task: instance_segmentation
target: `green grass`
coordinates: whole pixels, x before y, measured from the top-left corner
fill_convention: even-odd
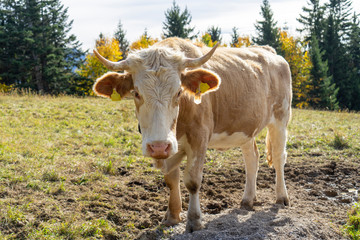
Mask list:
[[[137,131],[137,121],[135,117],[133,102],[129,100],[114,102],[100,98],[88,98],[39,96],[30,94],[21,96],[13,94],[0,96],[0,239],[133,239],[140,230],[149,226],[158,216],[151,213],[150,209],[160,209],[164,212],[167,200],[167,193],[164,187],[158,187],[163,181],[162,173],[152,167],[152,160],[142,157],[141,148],[141,136]],[[331,159],[343,160],[360,158],[360,114],[302,110],[294,110],[289,130],[288,153],[294,161],[305,154],[321,153]],[[227,158],[241,157],[239,149],[222,152],[209,150],[207,164],[210,170],[225,166]],[[129,211],[132,201],[141,200],[146,202],[145,206],[149,209],[140,221],[135,207]],[[267,131],[263,131],[257,141],[263,143]],[[258,144],[263,160],[264,144]]]
[[[349,218],[346,224],[343,229],[346,235],[348,235],[351,239],[358,240],[360,239],[360,203],[358,203],[354,205],[354,206],[348,214]]]

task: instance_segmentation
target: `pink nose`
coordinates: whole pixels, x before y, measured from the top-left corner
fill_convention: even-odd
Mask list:
[[[171,149],[171,144],[170,144],[166,142],[153,142],[147,145],[147,149],[150,154],[151,157],[158,159],[164,159],[169,157]]]

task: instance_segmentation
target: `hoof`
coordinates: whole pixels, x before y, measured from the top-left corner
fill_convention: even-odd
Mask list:
[[[178,217],[173,217],[171,216],[169,210],[165,215],[164,219],[162,221],[162,225],[165,225],[167,227],[173,226],[179,223],[180,223],[181,219],[178,215]]]
[[[280,197],[282,198],[278,198],[276,201],[276,205],[277,204],[288,207],[290,206],[290,202],[288,197]]]
[[[186,226],[186,232],[191,233],[195,231],[197,231],[203,229],[204,227],[200,220],[195,220],[197,221],[188,221],[187,225]]]
[[[241,207],[240,208],[248,211],[252,211],[254,210],[253,205],[253,201],[244,200],[244,198],[241,203]]]
[[[162,222],[162,226],[163,225],[167,227],[173,226],[179,223],[180,221],[180,219],[166,219],[165,221],[165,218]]]

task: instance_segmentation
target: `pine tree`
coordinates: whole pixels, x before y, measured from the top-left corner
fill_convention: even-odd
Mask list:
[[[230,47],[235,47],[235,44],[239,43],[238,42],[238,38],[240,37],[238,33],[238,28],[234,27],[232,29],[231,40],[232,38],[230,45],[232,46]]]
[[[211,27],[207,29],[206,33],[207,33],[211,36],[211,40],[214,42],[220,42],[222,41],[221,32],[221,28],[213,26],[211,26]]]
[[[349,38],[349,29],[351,22],[349,18],[351,9],[351,2],[348,0],[331,0],[327,7],[329,10],[328,16],[326,22],[326,26],[324,37],[324,48],[325,52],[324,56],[324,60],[327,60],[329,68],[328,76],[332,76],[334,82],[339,89],[338,95],[338,99],[340,107],[349,109],[353,108],[352,98],[354,94],[354,87],[351,82],[349,65],[348,63],[349,57],[346,46]]]
[[[17,85],[24,84],[29,77],[28,74],[29,65],[26,53],[26,44],[32,41],[31,36],[32,32],[23,31],[25,23],[23,19],[24,17],[23,8],[20,3],[13,0],[4,0],[0,6],[0,46],[0,73],[1,83],[8,85]]]
[[[119,21],[117,28],[117,29],[114,35],[115,39],[119,42],[119,46],[120,50],[123,54],[123,58],[126,58],[127,53],[129,49],[129,42],[125,39],[126,32],[123,28],[121,21]]]
[[[315,34],[313,34],[310,43],[310,49],[309,51],[312,64],[313,65],[310,72],[311,78],[312,87],[309,93],[310,101],[310,106],[317,108],[325,108],[331,110],[335,110],[339,108],[339,105],[337,99],[337,94],[339,89],[336,87],[335,83],[332,83],[332,78],[328,76],[328,69],[327,62],[322,60],[323,52],[320,50],[317,38],[316,38]]]
[[[195,27],[190,27],[190,25],[192,18],[190,13],[187,9],[186,7],[182,13],[179,6],[179,4],[178,6],[174,0],[173,3],[172,7],[165,12],[165,22],[163,22],[163,34],[165,38],[174,37],[186,38],[193,39],[197,37],[197,34],[192,35],[194,31]]]
[[[324,18],[325,6],[320,6],[319,0],[309,0],[308,5],[308,7],[303,7],[302,9],[304,13],[305,14],[300,14],[300,18],[297,18],[298,22],[302,24],[304,26],[301,28],[297,29],[300,33],[304,34],[305,40],[306,41],[310,41],[312,38],[312,36],[315,36],[318,41],[321,41],[322,39],[323,34],[325,26],[324,25]]]
[[[339,108],[339,104],[337,100],[337,94],[339,90],[333,82],[331,76],[328,76],[328,63],[326,59],[324,62],[323,58],[325,51],[321,49],[320,44],[323,40],[325,28],[324,17],[325,7],[320,5],[319,0],[311,0],[308,3],[309,7],[303,7],[303,12],[297,20],[303,25],[302,28],[296,30],[305,35],[304,41],[308,43],[309,53],[312,63],[310,83],[310,89],[309,93],[310,105],[315,108],[324,108],[332,110]]]
[[[354,88],[353,92],[352,101],[352,109],[359,111],[360,109],[360,21],[358,15],[354,12],[352,19],[352,22],[350,30],[349,39],[348,49],[349,55],[349,62],[350,76],[351,84]]]
[[[263,0],[263,4],[261,7],[261,13],[260,13],[264,19],[262,21],[258,21],[255,25],[258,37],[254,37],[254,43],[255,43],[259,45],[267,45],[271,46],[277,50],[281,50],[279,39],[279,30],[277,26],[276,27],[277,23],[273,18],[273,13],[270,7],[268,0]]]
[[[9,83],[12,83],[19,87],[28,87],[43,93],[48,93],[71,92],[69,84],[71,83],[76,75],[72,70],[79,66],[81,62],[80,58],[83,54],[80,48],[80,45],[75,36],[69,34],[71,27],[72,21],[68,22],[67,9],[57,0],[40,1],[38,0],[17,0],[19,1],[5,0],[3,7],[8,10],[4,21],[3,30],[6,34],[4,41],[6,44],[1,53],[1,60],[4,56],[3,53],[7,53],[7,57],[6,65],[0,63],[1,67],[0,77]]]

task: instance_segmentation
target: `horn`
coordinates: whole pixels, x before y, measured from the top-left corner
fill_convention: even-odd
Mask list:
[[[208,61],[215,51],[218,46],[219,46],[219,41],[207,54],[201,57],[197,58],[186,58],[183,63],[183,66],[184,68],[189,67],[193,67],[193,68],[201,66],[203,64]]]
[[[102,64],[110,70],[114,71],[118,71],[127,70],[129,69],[128,63],[124,60],[119,62],[113,62],[106,59],[102,56],[100,55],[96,49],[93,50],[93,51],[96,56]]]

